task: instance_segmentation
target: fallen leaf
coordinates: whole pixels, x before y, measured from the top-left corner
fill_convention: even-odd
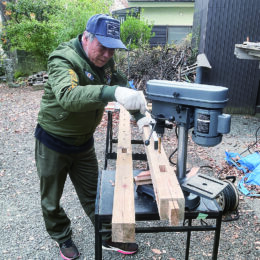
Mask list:
[[[161,254],[162,252],[158,249],[152,249],[152,251],[156,254]]]
[[[150,246],[150,242],[149,241],[144,243],[147,244],[149,246]]]
[[[237,234],[236,234],[232,237],[235,239],[236,239],[240,236]]]

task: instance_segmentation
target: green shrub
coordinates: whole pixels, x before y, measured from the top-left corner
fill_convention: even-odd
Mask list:
[[[23,50],[30,53],[41,61],[46,62],[49,54],[53,50],[57,47],[59,43],[63,42],[75,37],[84,31],[87,20],[93,15],[97,13],[108,13],[110,5],[112,4],[112,0],[46,0],[42,1],[36,0],[20,0],[18,1],[9,2],[6,8],[6,12],[9,18],[1,35],[1,38],[6,50],[12,49],[19,50]]]
[[[0,76],[6,75],[5,74],[5,70],[3,62],[3,59],[0,59]]]
[[[149,25],[147,21],[141,20],[138,16],[137,18],[129,15],[126,15],[126,20],[122,23],[121,28],[121,38],[123,42],[127,47],[127,48],[132,50],[140,47],[145,44],[148,44],[151,37],[153,36],[152,31],[152,25]]]
[[[14,76],[15,79],[17,79],[21,77],[25,77],[29,75],[25,73],[20,71],[15,71]]]

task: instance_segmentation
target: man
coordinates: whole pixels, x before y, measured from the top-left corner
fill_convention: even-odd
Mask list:
[[[99,14],[90,18],[83,34],[68,42],[60,44],[58,48],[51,54],[48,60],[48,70],[49,78],[45,88],[38,117],[38,123],[35,131],[36,143],[35,155],[37,170],[40,179],[41,205],[46,228],[51,238],[55,240],[59,246],[61,256],[65,259],[76,259],[79,255],[78,250],[71,238],[72,234],[69,219],[60,204],[60,199],[62,195],[65,182],[68,174],[74,186],[82,206],[84,210],[94,224],[94,217],[98,170],[98,166],[94,146],[93,134],[102,117],[107,102],[116,101],[125,107],[135,118],[140,128],[147,123],[147,118],[142,115],[146,110],[146,101],[138,92],[127,87],[127,81],[124,75],[116,70],[112,56],[116,48],[127,49],[120,39],[120,22],[107,15]],[[126,254],[133,254],[139,249],[135,243],[113,243],[109,238],[102,242],[105,249],[117,251]]]

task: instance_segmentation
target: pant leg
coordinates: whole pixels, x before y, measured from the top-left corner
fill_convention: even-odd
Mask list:
[[[88,150],[88,151],[74,155],[73,156],[74,160],[69,172],[70,177],[76,191],[81,204],[85,212],[89,217],[92,223],[94,224],[95,210],[95,204],[97,188],[98,170],[98,164],[95,151],[94,146]]]
[[[98,165],[97,161],[94,147],[88,151],[84,153],[78,154],[74,160],[73,165],[70,170],[70,177],[74,185],[81,204],[84,210],[89,217],[94,226],[95,214],[95,203],[97,190],[98,170]],[[102,229],[106,229],[111,230],[111,223],[102,224]],[[111,234],[105,234],[101,236],[104,241],[111,238]]]
[[[38,175],[40,179],[41,205],[46,228],[47,231],[51,237],[53,239],[59,243],[63,242],[70,238],[72,233],[70,225],[70,221],[62,207],[60,205],[60,198],[61,198],[69,168],[72,163],[72,159],[67,155],[61,154],[57,152],[50,149],[36,139],[35,153],[35,157]]]

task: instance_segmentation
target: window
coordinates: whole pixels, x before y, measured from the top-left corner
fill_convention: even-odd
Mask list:
[[[176,26],[174,27],[168,27],[167,30],[167,43],[169,44],[176,43],[174,44],[179,43],[183,40],[184,40],[187,35],[192,31],[192,27],[188,26]]]

